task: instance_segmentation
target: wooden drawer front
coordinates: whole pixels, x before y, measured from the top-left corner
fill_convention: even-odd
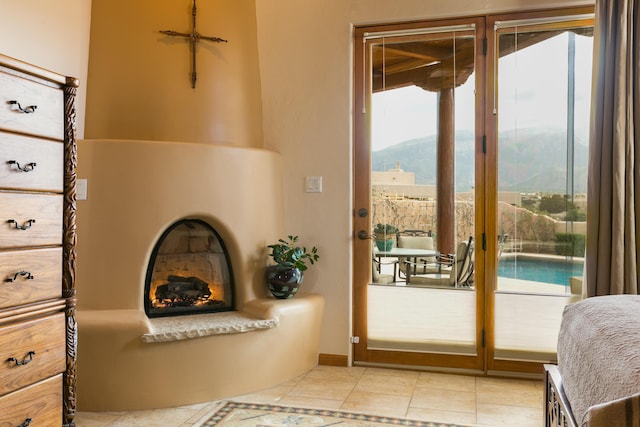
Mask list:
[[[62,221],[63,195],[33,194],[9,193],[0,193],[0,248],[26,247],[44,245],[60,245],[62,241]],[[15,226],[24,227],[29,226],[29,220],[36,220],[26,229],[20,229]],[[8,223],[9,219],[17,223]]]
[[[65,342],[65,318],[63,312],[46,317],[13,324],[0,328],[0,389],[0,395],[8,393],[62,372],[66,369]],[[14,361],[9,361],[10,358],[16,358],[18,364]],[[30,352],[36,352],[30,356]]]
[[[12,189],[39,190],[54,192],[63,192],[63,187],[64,162],[63,157],[63,143],[22,136],[14,134],[0,132],[0,188]],[[14,164],[8,163],[11,161],[18,162]]]
[[[60,298],[62,294],[62,248],[50,248],[9,252],[0,252],[0,309],[54,298]]]
[[[62,140],[64,135],[64,103],[62,90],[0,72],[0,86],[2,90],[0,94],[0,128],[13,131]],[[30,113],[25,113],[19,110],[18,105],[11,105],[9,101],[17,101],[24,110],[35,105],[35,110]]]
[[[28,425],[35,427],[58,427],[62,425],[62,395],[63,391],[62,374],[53,377],[0,398],[0,426],[16,427],[22,425],[29,419],[31,420]]]

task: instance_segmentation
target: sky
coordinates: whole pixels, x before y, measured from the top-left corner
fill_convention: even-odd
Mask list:
[[[499,59],[499,93],[497,109],[500,130],[534,127],[566,129],[567,107],[567,43],[568,37],[565,33]],[[413,86],[373,94],[372,149],[376,151],[407,140],[436,134],[437,120],[437,94]],[[587,140],[591,86],[592,38],[576,35],[576,74],[575,128],[577,140]],[[456,118],[456,130],[473,130],[474,104],[474,74],[464,85],[456,89],[455,96]],[[486,94],[492,99],[495,94]]]

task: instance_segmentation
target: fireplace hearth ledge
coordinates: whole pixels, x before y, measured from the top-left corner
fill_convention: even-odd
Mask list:
[[[270,329],[278,326],[279,322],[278,318],[264,319],[258,319],[241,312],[234,311],[230,312],[202,314],[149,319],[150,332],[142,335],[141,340],[145,343],[150,343],[176,341],[213,335],[241,333],[253,331],[259,329]]]

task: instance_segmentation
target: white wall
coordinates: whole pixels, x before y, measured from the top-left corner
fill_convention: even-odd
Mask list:
[[[345,355],[350,353],[351,310],[352,172],[352,29],[354,25],[398,21],[448,17],[537,8],[585,5],[591,2],[541,0],[535,3],[522,0],[326,0],[322,1],[300,0],[260,0],[256,2],[262,91],[265,147],[282,153],[284,166],[285,222],[288,233],[299,234],[304,243],[317,245],[321,254],[319,263],[306,271],[304,288],[324,294],[327,301],[320,353]],[[304,178],[307,174],[324,176],[322,193],[304,193]]]
[[[84,123],[86,98],[87,67],[88,63],[91,5],[91,0],[34,0],[26,1],[0,0],[0,53],[64,75],[79,78],[80,84],[77,93],[77,116],[76,121],[78,138],[84,138]]]

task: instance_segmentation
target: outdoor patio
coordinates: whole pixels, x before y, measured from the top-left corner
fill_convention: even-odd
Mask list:
[[[381,349],[438,352],[461,354],[476,354],[476,290],[467,288],[452,288],[412,286],[399,281],[389,284],[369,284],[368,289],[368,346],[372,349]],[[496,358],[542,362],[555,362],[557,338],[564,306],[580,299],[564,286],[499,277],[498,286],[501,291],[495,292],[495,336]]]

